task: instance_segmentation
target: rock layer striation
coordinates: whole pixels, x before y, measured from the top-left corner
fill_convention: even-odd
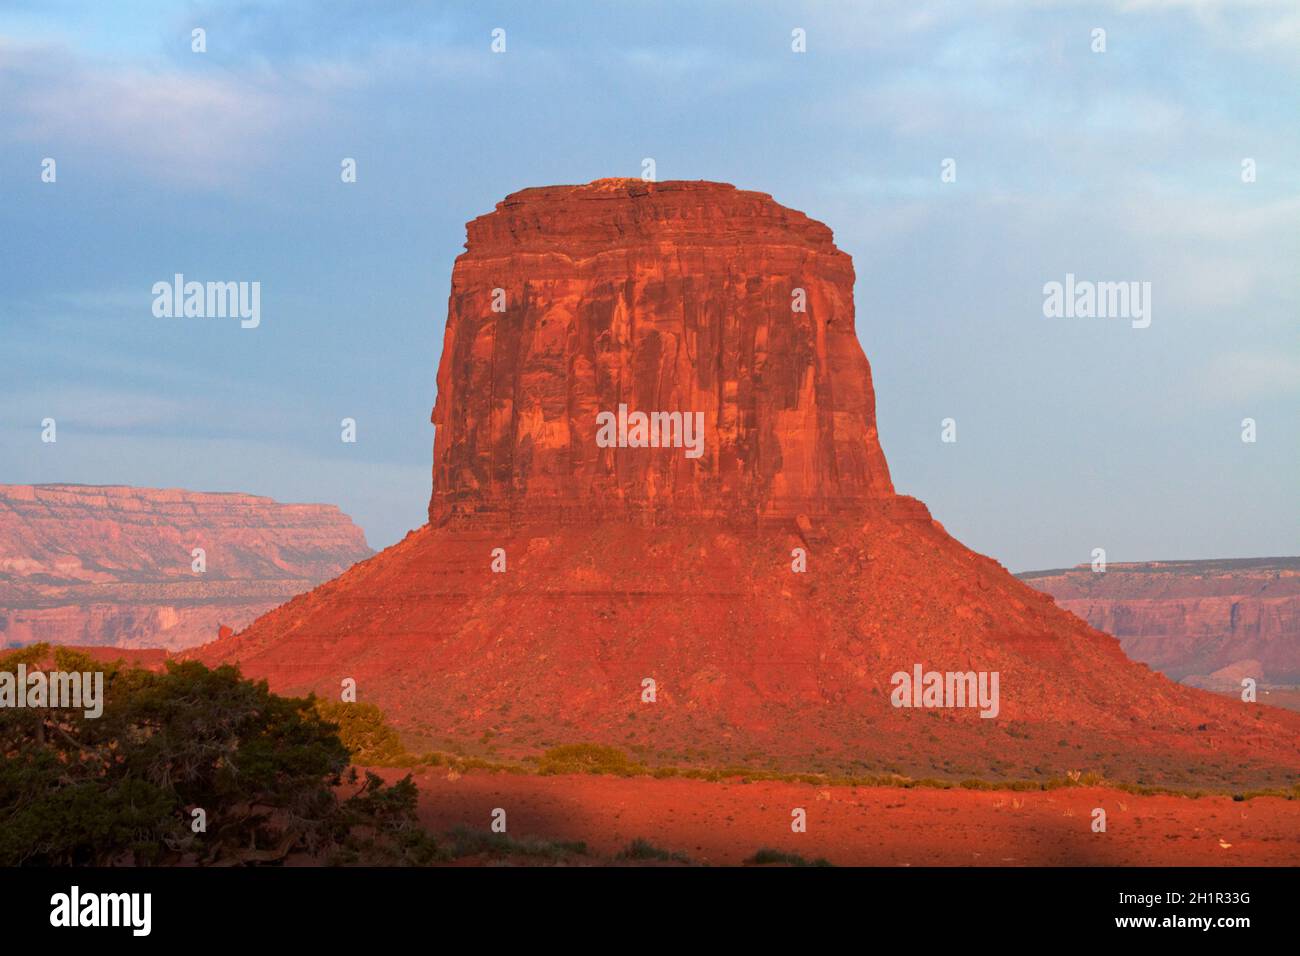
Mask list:
[[[1059,605],[1079,615],[1091,625],[1116,636],[1127,654],[1178,680],[1202,679],[1221,670],[1249,663],[1248,676],[1275,684],[1300,685],[1300,557],[1109,564],[1105,573],[1094,573],[1089,566],[1021,574],[1021,579],[1053,596]]]
[[[333,505],[287,504],[247,494],[204,493],[175,489],[53,484],[49,485],[0,485],[0,643],[25,644],[41,641],[64,644],[183,648],[214,639],[220,623],[239,628],[288,598],[334,576],[371,554],[360,529]],[[195,549],[203,549],[203,571],[195,571]]]
[[[509,196],[492,212],[469,223],[467,247],[454,266],[434,420],[437,430],[430,521],[437,524],[472,514],[583,520],[626,513],[651,521],[710,515],[748,523],[764,517],[830,513],[894,493],[878,441],[870,369],[855,333],[852,259],[835,247],[829,228],[760,194],[714,183],[601,180],[589,185],[527,189]],[[630,413],[699,414],[704,426],[702,455],[690,458],[679,448],[600,447],[597,418],[622,406]]]

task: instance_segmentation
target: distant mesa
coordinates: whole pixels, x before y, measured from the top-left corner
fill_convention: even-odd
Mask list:
[[[1118,643],[948,535],[919,501],[896,494],[878,438],[871,374],[863,349],[886,316],[855,326],[852,264],[826,226],[761,194],[718,183],[600,180],[589,185],[523,189],[467,225],[468,241],[453,270],[433,423],[437,426],[428,525],[331,581],[268,613],[240,633],[191,652],[207,662],[233,661],[281,691],[337,696],[344,677],[384,710],[412,746],[523,759],[565,742],[615,745],[648,762],[922,776],[1044,779],[1087,770],[1115,779],[1183,786],[1290,785],[1300,767],[1300,716],[1186,688],[1125,657]],[[1000,673],[1001,703],[995,720],[968,710],[902,709],[891,706],[891,674],[924,669]],[[704,413],[703,454],[633,441],[597,442],[598,415],[624,406],[642,412]]]
[[[43,485],[0,485],[0,646],[39,643],[178,649],[214,640],[222,623],[227,634],[295,595],[335,576],[371,553],[359,528],[333,505],[285,504],[252,495],[134,487],[47,484]],[[196,571],[195,549],[202,549],[202,571]]]
[[[1263,683],[1300,687],[1300,557],[1261,558],[1109,564],[1105,573],[1095,573],[1088,567],[1029,572],[1017,576],[1054,597],[1058,604],[1119,639],[1126,653],[1175,679],[1198,686],[1221,688],[1226,680],[1238,690],[1241,665],[1250,663],[1248,675]]]

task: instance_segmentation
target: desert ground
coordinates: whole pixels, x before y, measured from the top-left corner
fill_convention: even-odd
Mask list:
[[[1137,795],[1110,788],[1074,787],[1045,791],[978,791],[958,789],[828,786],[770,781],[741,782],[588,775],[532,775],[474,771],[461,774],[439,767],[417,770],[421,823],[436,833],[463,827],[487,832],[495,808],[505,809],[508,836],[586,842],[588,853],[565,862],[608,862],[637,838],[702,865],[742,865],[763,847],[843,866],[1108,866],[1112,865],[1287,866],[1300,864],[1300,801],[1262,797]],[[791,832],[791,810],[806,809],[807,832]],[[1093,809],[1106,811],[1106,832],[1092,832]],[[405,771],[382,770],[385,779],[398,780]]]

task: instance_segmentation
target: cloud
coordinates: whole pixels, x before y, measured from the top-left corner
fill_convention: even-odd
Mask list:
[[[275,154],[269,143],[285,130],[308,122],[320,113],[303,91],[319,87],[328,77],[317,67],[307,77],[311,84],[263,70],[236,74],[219,69],[183,69],[161,60],[123,64],[78,55],[59,45],[22,45],[0,39],[0,94],[5,100],[5,118],[0,121],[0,141],[38,143],[47,156],[70,152],[114,159],[149,176],[176,183],[211,188],[236,184]]]
[[[1112,0],[1112,6],[1123,14],[1185,14],[1208,36],[1225,47],[1270,54],[1281,54],[1284,62],[1294,62],[1294,52],[1300,45],[1300,10],[1293,0]]]

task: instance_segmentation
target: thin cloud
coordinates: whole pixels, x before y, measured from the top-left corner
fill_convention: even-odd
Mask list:
[[[318,113],[306,98],[284,90],[295,85],[271,74],[237,75],[222,71],[183,70],[162,61],[127,65],[79,56],[61,47],[26,46],[0,42],[0,89],[5,100],[7,119],[0,128],[0,141],[36,143],[50,156],[69,152],[110,157],[148,177],[207,188],[239,183],[274,154],[267,146],[284,128],[301,124]]]

